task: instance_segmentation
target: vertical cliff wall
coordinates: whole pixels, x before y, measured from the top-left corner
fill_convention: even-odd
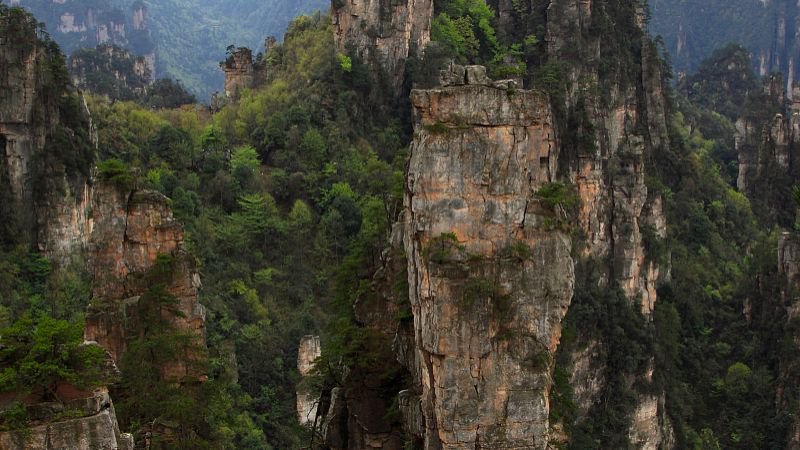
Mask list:
[[[565,442],[562,423],[550,423],[550,398],[556,354],[560,351],[560,338],[576,289],[621,291],[646,328],[656,303],[658,282],[668,278],[669,269],[647,252],[646,239],[664,239],[668,230],[659,193],[649,191],[644,179],[661,151],[669,145],[661,65],[654,46],[643,30],[646,19],[643,3],[578,0],[553,0],[545,13],[545,54],[533,62],[550,71],[560,89],[522,90],[516,82],[491,82],[481,66],[452,67],[442,75],[442,88],[411,91],[415,127],[407,176],[405,213],[402,225],[413,329],[397,331],[394,350],[412,375],[413,383],[398,397],[406,431],[427,449],[498,448],[516,449],[547,448],[551,440]],[[571,384],[579,407],[579,422],[607,400],[609,373],[607,343],[602,340],[602,331],[578,330],[580,344],[566,351]],[[627,416],[627,435],[633,448],[671,448],[673,444],[663,395],[633,388],[651,383],[654,369],[652,361],[635,372],[618,377],[637,397]],[[380,16],[357,14],[361,31],[354,34],[352,22],[340,22],[336,37],[340,48],[353,47],[367,54],[379,48],[364,31],[388,22]],[[549,203],[536,193],[558,185],[574,190],[580,202],[576,211],[569,211],[558,201]],[[513,5],[501,0],[498,23],[513,23]],[[580,267],[599,273],[591,286],[575,276]],[[430,19],[424,14],[405,23]],[[536,76],[526,80],[536,87]]]
[[[83,100],[70,86],[61,55],[52,42],[38,38],[36,20],[20,10],[10,9],[0,16],[0,116],[0,181],[4,184],[0,188],[9,193],[7,202],[14,216],[22,218],[16,229],[9,227],[10,239],[37,246],[55,261],[63,261],[83,245],[78,235],[88,235],[89,225],[86,214],[89,172],[94,156],[91,140],[91,118]]]
[[[430,30],[433,11],[433,0],[337,0],[332,2],[332,14],[335,33],[334,37],[337,51],[347,54],[352,51],[366,61],[385,71],[388,76],[390,86],[397,92],[403,85],[406,59],[412,55],[420,55],[430,39]]]
[[[185,252],[183,226],[174,219],[166,197],[156,192],[120,189],[112,184],[100,183],[94,191],[93,212],[94,229],[91,237],[89,251],[89,265],[92,276],[92,301],[86,320],[85,340],[97,342],[118,361],[126,350],[128,341],[141,335],[150,324],[146,321],[159,319],[145,316],[139,301],[154,284],[147,274],[156,267],[160,257],[168,256],[171,260],[170,271],[163,281],[166,292],[174,296],[177,304],[163,307],[161,314],[176,332],[191,336],[199,348],[204,348],[205,311],[197,298],[200,281],[192,257]],[[198,364],[204,356],[191,352],[161,368],[163,378],[173,380],[204,379],[205,375]]]
[[[610,256],[612,262],[608,268],[608,277],[619,285],[629,298],[638,300],[645,315],[651,314],[656,300],[655,288],[662,270],[652,261],[646,261],[642,229],[645,224],[653,227],[657,235],[663,237],[667,230],[659,196],[648,191],[645,181],[645,166],[662,147],[668,145],[665,108],[660,67],[653,45],[643,31],[644,9],[638,2],[611,3],[581,0],[557,0],[550,3],[547,13],[547,44],[549,61],[566,63],[567,92],[562,100],[564,113],[559,128],[569,139],[565,139],[561,167],[567,170],[565,174],[576,185],[581,198],[580,225],[586,236],[584,255],[598,257]],[[603,28],[629,39],[638,41],[638,45],[627,48],[620,42],[600,42],[608,37]]]
[[[474,84],[411,93],[416,122],[406,185],[405,242],[416,345],[416,366],[410,368],[422,387],[420,400],[425,424],[425,448],[545,448],[548,440],[548,401],[552,356],[558,345],[562,320],[571,299],[574,280],[570,237],[553,224],[559,218],[536,198],[535,191],[554,179],[559,152],[548,97],[536,91],[511,91],[491,86]]]

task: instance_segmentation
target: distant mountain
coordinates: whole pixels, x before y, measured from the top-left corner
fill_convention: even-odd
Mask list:
[[[662,36],[676,71],[690,72],[695,71],[703,60],[711,55],[714,50],[725,47],[731,43],[740,44],[749,50],[756,73],[762,76],[775,71],[785,73],[789,89],[799,76],[798,57],[800,53],[800,8],[796,0],[649,0],[652,13],[651,32]]]
[[[217,64],[224,58],[226,46],[232,44],[260,49],[266,37],[274,35],[280,39],[288,23],[298,15],[329,8],[329,0],[78,0],[0,0],[6,3],[18,4],[27,8],[46,24],[49,31],[67,55],[80,48],[93,48],[99,44],[112,44],[128,48],[135,54],[145,56],[151,65],[156,77],[171,77],[179,80],[201,99],[208,99],[213,92],[222,89],[223,77]]]

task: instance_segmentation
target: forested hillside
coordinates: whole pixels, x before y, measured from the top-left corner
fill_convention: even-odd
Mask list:
[[[795,444],[800,408],[796,288],[800,285],[800,238],[795,234],[799,174],[796,169],[800,103],[787,105],[783,79],[754,74],[745,48],[726,46],[673,86],[669,64],[647,32],[648,11],[639,1],[547,2],[385,0],[374,4],[334,1],[332,11],[295,17],[280,44],[247,62],[248,85],[218,111],[195,103],[164,85],[163,95],[112,100],[93,83],[81,94],[70,84],[64,55],[31,14],[0,4],[0,53],[0,213],[0,409],[0,448],[23,449],[35,443],[84,450],[113,441],[110,448],[193,449],[414,449],[511,448],[618,449],[790,449]],[[199,53],[210,62],[219,59],[217,34],[250,36],[240,42],[260,46],[259,17],[276,16],[261,3],[208,1],[177,9],[178,3],[147,4],[154,38],[167,31],[176,58]],[[322,352],[309,372],[299,370],[300,342],[317,342]],[[80,54],[102,75],[96,53]],[[312,409],[298,404],[298,397],[312,400]]]
[[[150,56],[154,65],[153,78],[176,78],[201,99],[208,101],[212,93],[220,89],[222,77],[217,64],[223,59],[227,45],[245,45],[257,49],[263,47],[264,40],[269,36],[281,38],[288,23],[297,15],[327,9],[329,5],[321,0],[282,1],[278,0],[260,1],[195,1],[173,0],[162,1],[104,0],[70,0],[57,2],[50,0],[5,0],[5,3],[18,4],[30,10],[38,19],[46,24],[49,32],[67,55],[81,48],[93,48],[97,45],[109,43],[125,47],[137,56]]]
[[[713,51],[731,44],[738,44],[748,49],[752,57],[752,66],[757,75],[764,76],[774,71],[786,74],[787,81],[797,79],[797,53],[800,47],[797,36],[798,5],[792,0],[778,0],[772,1],[750,0],[718,1],[714,0],[649,0],[652,15],[651,32],[662,37],[675,69],[681,72],[694,72],[703,60],[711,56]]]

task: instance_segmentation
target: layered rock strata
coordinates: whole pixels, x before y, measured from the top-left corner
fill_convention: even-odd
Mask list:
[[[298,351],[298,370],[301,377],[306,377],[311,374],[315,360],[321,356],[321,348],[319,336],[308,335],[303,337],[300,343]],[[296,409],[299,423],[303,425],[314,424],[316,420],[319,399],[315,396],[307,389],[301,386],[297,392]]]
[[[419,401],[426,448],[461,449],[481,447],[511,449],[546,448],[548,440],[548,397],[551,384],[552,357],[559,343],[561,324],[572,297],[574,280],[570,236],[552,225],[559,218],[536,198],[535,191],[555,180],[559,150],[548,98],[538,91],[511,91],[483,84],[470,84],[411,93],[416,123],[406,185],[404,245],[408,259],[409,294],[414,323],[414,353],[410,370],[421,387],[419,399],[405,399],[407,417],[417,417],[416,406]]]
[[[333,2],[332,14],[335,33],[334,37],[337,51],[346,54],[352,50],[365,61],[375,63],[388,74],[390,85],[395,91],[399,91],[404,81],[405,62],[409,56],[420,56],[430,39],[431,20],[433,15],[433,0],[342,0]]]
[[[227,98],[232,99],[237,99],[242,90],[252,88],[255,78],[255,70],[251,49],[244,47],[239,47],[230,53],[227,59],[220,65],[224,73],[224,91]]]
[[[131,435],[120,432],[112,402],[105,389],[101,389],[86,397],[81,397],[62,403],[36,404],[29,408],[33,423],[25,431],[0,432],[0,449],[50,450],[68,449],[73,450],[133,450],[133,440]],[[57,419],[68,411],[67,419]]]
[[[143,324],[139,316],[139,301],[150,286],[145,275],[154,267],[160,257],[167,256],[174,261],[165,290],[177,300],[176,308],[180,314],[167,312],[162,314],[175,331],[195,338],[199,346],[204,347],[205,311],[197,298],[200,280],[192,259],[185,251],[183,226],[174,218],[166,197],[156,192],[133,190],[122,190],[110,183],[99,183],[95,189],[93,208],[94,228],[89,245],[89,265],[92,278],[92,303],[86,319],[85,339],[99,343],[118,361],[126,349],[128,340],[137,337]],[[206,376],[198,370],[196,362],[200,355],[189,355],[183,360],[177,360],[162,369],[162,375],[167,379],[202,379]]]

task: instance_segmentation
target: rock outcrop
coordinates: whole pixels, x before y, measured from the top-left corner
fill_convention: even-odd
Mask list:
[[[597,288],[620,289],[647,321],[657,302],[656,286],[670,275],[665,256],[648,254],[647,240],[663,239],[668,231],[661,197],[645,185],[646,168],[669,143],[661,68],[654,45],[644,32],[645,8],[637,2],[611,5],[599,1],[553,0],[546,13],[546,61],[559,64],[564,97],[523,89],[520,80],[491,81],[482,67],[451,65],[441,76],[439,88],[411,91],[415,128],[407,176],[402,245],[406,257],[411,323],[405,328],[387,322],[382,326],[395,329],[394,351],[414,380],[397,396],[405,432],[425,449],[501,448],[506,449],[548,448],[551,439],[564,439],[563,424],[549,424],[549,396],[562,327],[576,287],[576,266],[589,265],[600,274]],[[382,66],[390,72],[403,62],[405,42],[415,42],[417,30],[428,30],[426,2],[414,4],[419,17],[409,18],[406,3],[394,4],[392,17],[370,13],[378,2],[347,2],[334,8],[338,49],[352,48],[367,57],[394,55],[396,63]],[[575,367],[571,381],[582,418],[604,402],[609,383],[606,344],[587,335],[570,359]],[[641,392],[630,413],[629,438],[635,448],[672,448],[674,444],[663,395]],[[537,196],[538,190],[558,184],[574,187],[580,206],[572,213]],[[599,42],[613,33],[642,43],[636,54]],[[392,40],[393,34],[370,31],[396,29],[395,23],[411,24],[405,40]],[[497,2],[501,22],[512,20],[511,2]],[[629,375],[627,383],[650,383],[653,368],[646,373]],[[615,27],[603,35],[592,27],[593,19]],[[610,68],[601,62],[610,59],[638,63]],[[397,297],[377,290],[390,310]],[[330,406],[348,404],[338,394]],[[607,54],[609,47],[628,54]]]
[[[560,341],[561,323],[571,300],[574,281],[570,236],[551,224],[558,218],[535,195],[536,190],[555,180],[559,151],[548,96],[536,91],[510,91],[480,83],[411,92],[416,123],[407,178],[404,243],[408,260],[409,296],[414,319],[414,354],[409,368],[419,386],[425,448],[457,449],[478,447],[515,449],[546,448],[548,441],[548,398],[551,382],[552,358]],[[417,400],[413,400],[404,414],[414,418]]]
[[[88,235],[89,225],[87,215],[89,166],[93,156],[91,145],[92,128],[90,115],[83,99],[62,80],[55,79],[63,70],[53,49],[37,36],[35,18],[9,16],[0,17],[2,21],[15,20],[19,22],[13,26],[4,26],[0,41],[0,138],[0,188],[7,196],[7,206],[22,218],[18,232],[13,238],[37,246],[55,261],[62,261],[82,247],[78,234]],[[68,111],[58,102],[62,96],[69,97],[76,106]],[[65,164],[66,160],[85,162],[86,168]],[[64,136],[69,136],[70,148],[56,148],[63,144]]]
[[[593,14],[607,14],[597,2],[559,0],[551,2],[548,11],[547,41],[549,58],[554,61],[562,61],[570,67],[565,108],[581,123],[579,129],[563,130],[574,137],[562,153],[569,178],[577,187],[581,199],[580,226],[586,236],[586,247],[581,249],[584,256],[613,257],[608,276],[620,286],[629,298],[639,300],[643,314],[650,315],[656,300],[656,285],[664,270],[645,257],[643,226],[650,225],[658,238],[666,236],[666,222],[658,194],[649,192],[645,184],[645,163],[668,142],[661,72],[652,43],[641,29],[643,8],[632,8],[619,26],[642,42],[642,53],[633,57],[641,59],[641,68],[632,74],[624,73],[632,68],[620,67],[617,73],[604,73],[599,70],[600,60],[621,56],[606,55],[598,37],[588,38]],[[591,88],[600,83],[608,93],[603,100]]]
[[[575,184],[580,197],[579,226],[585,238],[578,250],[582,260],[609,261],[599,266],[601,285],[620,288],[647,319],[656,307],[658,283],[669,278],[669,267],[664,265],[665,255],[647,254],[647,240],[666,238],[667,226],[660,194],[649,190],[645,182],[647,165],[658,161],[659,155],[669,144],[661,67],[654,45],[643,29],[645,21],[645,6],[638,2],[615,3],[598,1],[555,0],[548,6],[546,39],[549,61],[560,62],[568,67],[566,92],[563,99],[566,119],[574,125],[565,130],[566,123],[559,123],[563,142],[561,167],[567,171],[560,174]],[[632,416],[629,433],[634,448],[672,448],[671,427],[664,408],[663,396],[640,392]],[[580,393],[579,404],[584,407],[601,404],[607,380],[600,376],[572,377],[573,391]],[[602,373],[608,370],[602,344],[590,336],[581,336],[579,348],[595,348],[581,358],[597,358],[590,361],[573,360],[573,364]],[[601,40],[608,39],[611,32],[616,38],[640,41],[640,51],[622,50]],[[653,373],[630,375],[628,383],[632,386],[635,378],[646,384]],[[594,25],[598,22],[614,25],[604,32]],[[612,69],[602,64],[610,59],[620,64]],[[637,61],[636,65],[625,64],[627,57]],[[602,94],[594,86],[602,86]]]
[[[224,91],[227,98],[236,100],[242,90],[252,88],[255,78],[255,71],[252,51],[248,48],[242,46],[231,51],[225,61],[219,65],[223,70],[225,75],[224,82]]]
[[[33,450],[134,450],[132,436],[120,432],[112,402],[105,389],[101,389],[86,397],[81,397],[61,403],[36,404],[28,408],[29,414],[33,413],[32,423],[25,431],[0,432],[0,448],[10,450],[20,449]],[[67,418],[58,419],[62,416]]]
[[[346,54],[351,50],[365,61],[386,72],[391,88],[395,90],[395,94],[399,93],[404,81],[405,63],[409,56],[419,56],[429,41],[431,24],[434,0],[337,0],[333,2],[332,14],[335,33],[334,37],[337,51]]]
[[[92,301],[86,320],[85,339],[98,343],[111,353],[115,361],[120,361],[129,340],[139,335],[144,325],[140,309],[140,300],[151,286],[147,276],[158,264],[159,258],[166,257],[170,260],[170,271],[165,282],[165,290],[176,299],[175,309],[180,313],[166,312],[162,313],[175,332],[193,336],[196,344],[204,349],[205,311],[197,297],[200,281],[193,259],[185,252],[183,226],[173,217],[167,198],[157,192],[134,190],[124,190],[110,183],[99,183],[95,189],[93,207],[94,228],[89,245],[89,266],[92,277]],[[189,353],[183,360],[176,360],[161,369],[163,378],[172,380],[205,379],[205,374],[197,367],[202,355]]]
[[[298,350],[298,370],[301,377],[308,377],[311,373],[315,360],[321,356],[321,348],[319,336],[308,335],[302,338]],[[299,423],[302,425],[314,424],[316,420],[319,400],[308,389],[301,386],[297,392],[296,409]]]

